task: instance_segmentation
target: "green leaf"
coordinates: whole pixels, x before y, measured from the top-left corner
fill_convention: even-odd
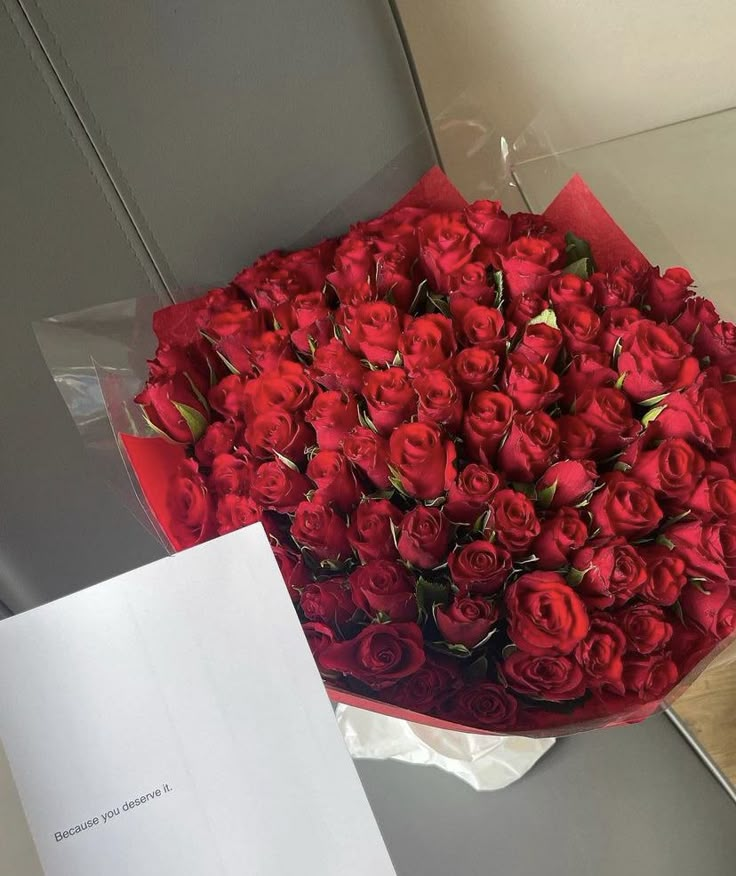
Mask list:
[[[613,469],[617,471],[625,472],[629,471],[632,467],[631,465],[620,460],[614,464]]]
[[[289,468],[294,471],[299,471],[298,466],[291,460],[277,451],[273,449],[274,456],[285,465]]]
[[[549,308],[542,311],[541,313],[529,320],[528,325],[533,325],[542,323],[550,326],[554,328],[558,328],[557,318],[554,310]]]
[[[408,495],[403,486],[399,471],[393,466],[389,465],[389,480],[393,487],[403,496],[408,497]]]
[[[419,609],[427,614],[433,613],[434,606],[438,605],[446,605],[449,601],[450,591],[449,584],[441,582],[430,581],[420,575],[417,579],[416,586],[416,598]]]
[[[612,359],[614,366],[614,368],[622,349],[623,337],[618,337],[615,343],[612,353]]]
[[[464,672],[465,679],[470,682],[477,681],[482,681],[487,677],[488,669],[488,660],[484,653],[484,655],[482,655],[467,666]]]
[[[593,272],[592,261],[589,257],[583,257],[567,265],[564,269],[566,273],[571,273],[585,280],[587,280]]]
[[[736,375],[732,374],[726,374],[722,379],[723,384],[724,383],[732,383],[736,382]]]
[[[553,500],[558,484],[557,478],[552,484],[537,492],[537,500],[544,508],[548,508]]]
[[[144,407],[141,404],[141,412],[144,419],[147,424],[157,435],[166,439],[170,441],[175,441],[167,433],[158,427],[152,422],[150,418],[146,412]],[[178,443],[183,443],[181,442],[175,442]]]
[[[689,583],[702,593],[705,595],[710,595],[711,591],[707,589],[703,586],[703,582],[707,582],[707,579],[701,578],[689,578]]]
[[[614,387],[617,389],[622,389],[625,379],[629,372],[624,372],[620,374],[615,382]]]
[[[378,429],[368,415],[362,409],[360,405],[358,407],[358,418],[360,423],[363,427],[368,428],[375,433],[378,433]]]
[[[583,570],[572,567],[566,577],[567,583],[572,587],[578,587],[587,573],[593,567],[590,566]]]
[[[317,343],[315,339],[310,335],[307,337],[309,349],[313,357],[317,349]]]
[[[208,425],[208,420],[204,415],[194,408],[183,403],[172,402],[173,405],[186,422],[192,436],[192,440],[197,441],[205,431]]]
[[[463,645],[453,644],[443,641],[439,641],[432,644],[439,650],[446,651],[455,656],[463,657],[463,658],[471,656],[471,651]]]
[[[494,307],[500,310],[503,306],[504,300],[505,285],[503,272],[499,270],[493,272],[493,280],[496,291],[494,302]]]
[[[664,546],[671,550],[675,549],[675,544],[663,534],[660,534],[656,539],[656,543]]]
[[[666,409],[667,405],[659,405],[652,408],[642,417],[641,422],[644,427],[646,427],[652,422]]]
[[[488,524],[491,514],[491,510],[489,507],[484,513],[479,516],[473,524],[472,531],[482,533],[486,528]]]
[[[423,504],[427,507],[441,507],[446,501],[446,495],[441,495],[437,497],[432,499],[423,500]]]
[[[398,550],[399,529],[392,519],[389,518],[390,529],[394,546]]]
[[[446,317],[450,317],[450,311],[448,299],[441,296],[429,294],[427,301],[429,306],[430,305],[437,311]]]
[[[507,658],[512,654],[519,650],[517,646],[512,643],[508,643],[502,650],[501,655],[503,659]]]
[[[651,407],[657,405],[669,395],[669,393],[663,393],[639,402],[640,405],[646,407]]]
[[[565,235],[566,247],[566,252],[569,264],[584,259],[590,260],[592,272],[596,270],[590,245],[587,240],[577,237],[573,232],[569,232]]]
[[[239,375],[240,373],[238,369],[218,350],[215,351],[217,355],[227,368],[232,374]]]
[[[418,286],[413,300],[409,308],[409,314],[414,315],[424,312],[426,304],[426,299],[429,292],[429,288],[427,280],[425,278]]]
[[[391,363],[391,366],[400,367],[403,363],[403,359],[401,353],[397,350],[395,354],[394,358]]]

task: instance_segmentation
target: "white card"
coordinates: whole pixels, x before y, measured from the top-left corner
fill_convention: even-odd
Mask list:
[[[7,834],[0,825],[0,873],[4,876],[280,876],[303,873],[387,876],[394,872],[261,525],[231,534],[0,623],[0,813]]]

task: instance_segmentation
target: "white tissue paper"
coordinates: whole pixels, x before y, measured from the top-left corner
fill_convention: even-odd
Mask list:
[[[530,738],[514,736],[490,736],[436,728],[383,715],[339,703],[336,707],[336,717],[352,758],[381,759],[392,759],[414,764],[434,765],[455,776],[480,791],[499,790],[520,779],[554,744],[554,738]]]

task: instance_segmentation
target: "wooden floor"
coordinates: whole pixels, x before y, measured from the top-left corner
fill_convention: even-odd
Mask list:
[[[736,789],[736,648],[732,647],[701,675],[698,679],[674,704],[673,710],[684,723]]]

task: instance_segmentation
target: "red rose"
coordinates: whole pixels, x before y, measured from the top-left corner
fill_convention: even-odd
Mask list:
[[[721,609],[719,613],[716,628],[716,634],[719,640],[729,637],[736,629],[736,599],[731,596]]]
[[[662,322],[672,322],[683,309],[686,299],[694,294],[690,287],[694,280],[686,269],[678,267],[668,268],[661,277],[658,269],[654,269],[649,275],[649,282],[645,298],[646,302],[649,306],[653,319]]]
[[[300,352],[306,354],[316,345],[326,344],[333,335],[333,329],[330,317],[330,311],[325,293],[321,291],[312,291],[297,295],[291,303],[282,305],[276,309],[275,316],[281,325],[290,332],[289,336],[292,344]]]
[[[404,368],[392,367],[385,370],[372,371],[366,375],[363,394],[370,418],[380,434],[388,436],[402,423],[411,418],[417,408],[417,398]]]
[[[572,409],[576,407],[578,398],[586,394],[591,395],[599,388],[613,385],[617,378],[616,372],[606,364],[601,363],[600,358],[608,358],[590,354],[583,354],[575,357],[560,379],[560,387],[562,402],[568,408]]]
[[[672,626],[667,621],[663,610],[657,606],[642,603],[629,606],[617,614],[616,618],[626,636],[628,646],[641,654],[649,654],[662,648],[670,640],[672,633]]]
[[[317,486],[321,499],[331,505],[341,513],[346,514],[353,510],[359,501],[361,492],[353,472],[343,454],[337,451],[320,450],[310,460],[307,467],[307,475]]]
[[[415,623],[400,623],[382,624],[370,624],[361,630],[355,638],[342,643],[335,643],[325,648],[321,655],[322,665],[326,668],[352,676],[375,689],[381,689],[416,672],[425,662],[424,644],[421,630]]]
[[[352,600],[350,590],[344,578],[333,578],[321,581],[315,581],[307,585],[302,592],[300,599],[300,606],[306,617],[314,621],[336,625],[344,624],[351,619],[355,612],[355,606]]]
[[[513,301],[523,294],[541,295],[545,293],[551,276],[550,270],[546,265],[557,258],[559,252],[546,241],[529,238],[521,238],[512,244],[516,252],[501,257],[505,283]],[[524,247],[523,253],[520,247]]]
[[[493,595],[501,589],[512,571],[512,561],[509,552],[502,547],[485,540],[475,540],[450,553],[448,560],[449,569],[453,582],[462,594],[472,593],[483,596]]]
[[[454,322],[460,326],[466,313],[477,305],[493,306],[496,295],[495,289],[488,285],[487,273],[485,265],[479,262],[472,262],[465,265],[460,272],[452,277],[449,286],[448,302],[451,316]]]
[[[363,357],[373,364],[382,365],[389,363],[394,359],[402,333],[402,321],[399,317],[396,307],[385,301],[377,301],[361,304],[357,309],[358,344]]]
[[[321,669],[321,655],[327,646],[331,644],[335,641],[335,635],[331,628],[325,624],[318,622],[307,622],[302,625],[302,629],[316,663]]]
[[[212,492],[218,495],[225,495],[230,493],[245,494],[249,492],[254,472],[254,464],[226,452],[215,457],[212,463],[210,474],[208,478],[208,485]]]
[[[726,570],[731,580],[736,579],[736,526],[728,520],[720,526],[720,539],[722,547]]]
[[[453,360],[454,381],[467,398],[484,390],[489,390],[494,386],[499,365],[499,357],[495,352],[478,347],[467,347],[459,352]]]
[[[393,622],[416,621],[418,610],[416,595],[416,579],[406,567],[396,562],[378,559],[370,561],[356,569],[350,576],[349,581],[354,604],[372,618],[383,614]]]
[[[394,431],[389,441],[389,464],[394,469],[403,489],[410,495],[418,499],[433,499],[443,494],[454,480],[456,451],[453,442],[444,439],[438,427],[434,423],[404,423]]]
[[[558,376],[542,362],[528,359],[522,352],[511,353],[507,358],[502,387],[514,402],[517,409],[522,412],[536,411],[548,407],[560,397]]]
[[[443,703],[450,693],[462,683],[453,658],[442,661],[439,656],[428,656],[424,665],[409,677],[401,680],[383,692],[383,696],[389,701],[401,707],[424,714],[433,714],[442,709]]]
[[[247,496],[235,494],[228,494],[221,497],[217,503],[216,517],[218,534],[223,535],[260,521],[262,517],[262,509],[253,499]]]
[[[593,427],[587,424],[580,416],[570,415],[563,415],[557,422],[560,433],[560,453],[562,457],[578,460],[588,460],[596,439],[596,433]]]
[[[528,324],[530,320],[542,313],[548,306],[548,302],[540,294],[530,291],[517,294],[505,308],[505,313],[509,335],[513,337]],[[542,279],[541,286],[544,288],[548,278],[546,272]]]
[[[452,379],[444,372],[440,370],[426,371],[415,378],[413,384],[418,400],[417,418],[421,422],[431,422],[441,426],[445,426],[452,432],[457,432],[462,422],[463,412],[463,406],[461,394]]]
[[[505,596],[509,625],[509,634],[513,642],[522,650],[532,655],[539,656],[550,654],[569,654],[588,633],[589,621],[584,604],[562,576],[554,572],[538,571],[522,575],[506,589]]]
[[[726,449],[731,445],[733,432],[730,418],[721,393],[715,389],[697,385],[684,392],[673,392],[666,396],[659,405],[663,409],[649,427],[655,437],[677,437],[689,440],[695,439],[708,449]]]
[[[709,357],[711,363],[719,367],[723,373],[731,375],[736,373],[736,327],[733,322],[721,321],[714,326],[704,325],[695,337],[694,342],[696,354],[701,358]]]
[[[443,563],[447,556],[450,534],[450,526],[448,520],[438,508],[417,505],[415,508],[405,514],[400,525],[397,545],[400,556],[406,561],[417,567],[424,569],[431,569]]]
[[[311,370],[311,374],[314,380],[329,390],[343,390],[348,392],[357,393],[362,390],[364,375],[364,370],[359,360],[349,352],[339,340],[334,338],[326,344],[319,346],[314,354]]]
[[[718,519],[728,519],[736,517],[736,480],[729,478],[706,478],[701,480],[688,500],[687,504],[693,514],[705,522],[711,522]]]
[[[157,349],[155,358],[148,362],[150,378],[155,382],[171,379],[182,373],[201,396],[206,396],[211,384],[212,375],[218,373],[218,358],[204,339],[200,337],[199,341],[183,346],[175,345],[165,342],[160,343]],[[256,312],[249,309],[250,314]]]
[[[411,275],[411,270],[413,258],[403,246],[399,245],[386,249],[376,254],[376,264],[375,271],[377,292],[382,297],[390,297],[397,307],[403,311],[408,311],[415,296],[415,285]]]
[[[302,460],[306,447],[313,442],[314,438],[312,431],[302,420],[299,415],[292,414],[275,407],[271,412],[257,415],[246,427],[245,438],[248,447],[257,459],[268,459],[278,453],[297,465]]]
[[[369,274],[373,265],[373,248],[370,243],[355,233],[350,233],[343,238],[334,255],[334,263],[336,270],[327,274],[326,279],[336,290],[341,301],[346,290],[365,280]]]
[[[457,344],[451,320],[440,314],[431,314],[415,318],[404,330],[399,340],[398,347],[406,369],[411,376],[415,376],[422,371],[441,367],[446,364],[457,348]]]
[[[300,363],[282,362],[276,372],[264,374],[260,377],[247,383],[243,389],[243,406],[248,419],[260,414],[270,413],[276,407],[291,413],[302,411],[308,407],[317,388]]]
[[[241,363],[231,363],[243,373],[263,373],[273,371],[288,362],[294,362],[295,357],[290,341],[289,332],[284,329],[273,331],[267,331],[251,341],[247,353],[247,362]]]
[[[552,509],[574,505],[582,501],[593,488],[597,479],[597,470],[595,464],[590,461],[562,460],[549,467],[542,475],[536,485],[537,496],[546,498],[545,506]]]
[[[573,355],[600,351],[598,339],[601,329],[601,320],[592,308],[584,305],[574,304],[569,304],[558,308],[557,319],[567,350]]]
[[[642,293],[647,284],[649,275],[653,269],[646,260],[635,257],[622,260],[618,269],[621,274],[629,279],[633,285],[637,293]]]
[[[473,463],[468,463],[458,474],[457,479],[449,488],[443,511],[452,522],[457,523],[473,524],[486,509],[492,497],[500,486],[500,480],[498,476],[493,470],[486,466]]]
[[[678,623],[674,625],[669,651],[679,670],[681,678],[685,677],[706,657],[712,652],[718,640],[711,634],[706,634],[692,626]]]
[[[688,577],[704,578],[709,582],[727,582],[729,579],[722,537],[723,527],[718,524],[703,523],[697,520],[681,522],[667,528],[665,535],[668,541],[673,544],[675,553],[684,560]]]
[[[687,581],[685,560],[662,545],[642,545],[639,552],[646,565],[647,576],[640,590],[642,597],[651,602],[658,605],[668,606],[675,603]]]
[[[498,619],[498,609],[490,602],[483,599],[466,596],[459,596],[447,607],[438,606],[435,610],[435,620],[439,631],[444,640],[450,644],[463,646],[469,650],[476,647],[487,638]]]
[[[209,420],[209,411],[185,374],[179,373],[172,376],[149,381],[146,386],[135,398],[135,402],[143,408],[146,418],[153,427],[175,441],[186,443],[197,441],[206,430]]]
[[[348,540],[346,523],[330,507],[320,502],[303,501],[297,506],[291,529],[292,536],[299,546],[306,546],[320,561],[338,561],[347,559],[353,554]]]
[[[587,546],[575,553],[572,559],[572,568],[582,575],[577,589],[581,597],[590,608],[601,609],[622,605],[638,593],[644,587],[647,577],[647,571],[643,560],[634,547],[630,545],[622,538],[617,538],[602,544],[596,543]]]
[[[335,242],[329,238],[311,247],[294,251],[285,255],[282,264],[299,277],[307,288],[320,288],[325,284],[326,273],[333,261],[335,250]]]
[[[718,312],[712,302],[701,297],[692,297],[685,302],[685,308],[673,323],[674,327],[679,331],[684,340],[692,344],[696,340],[698,332],[704,327],[712,329],[719,323],[720,319]],[[696,343],[696,353],[698,352]]]
[[[390,484],[388,462],[388,442],[368,428],[364,427],[357,427],[348,434],[343,441],[342,447],[346,457],[352,464],[368,477],[377,488],[382,489],[388,488]]]
[[[682,438],[671,438],[663,440],[655,449],[640,453],[630,472],[630,476],[641,481],[666,499],[684,500],[692,493],[705,468],[705,461],[699,452],[694,449]]]
[[[621,307],[626,307],[631,304],[636,294],[636,290],[632,282],[624,272],[617,270],[610,274],[594,273],[590,278],[590,282],[594,290],[595,299],[599,307],[607,309]]]
[[[690,623],[706,633],[717,633],[720,612],[729,599],[730,595],[730,586],[724,582],[705,582],[700,585],[692,583],[687,584],[680,594],[680,605],[684,615]]]
[[[586,638],[575,647],[574,655],[585,674],[587,686],[596,689],[610,687],[620,694],[624,692],[622,680],[623,662],[622,658],[626,649],[626,638],[621,629],[605,614],[595,614],[590,617],[590,627]]]
[[[467,224],[477,236],[483,245],[492,249],[499,249],[507,242],[510,232],[510,221],[507,215],[503,210],[500,201],[477,200],[465,208],[464,213]]]
[[[208,394],[208,400],[210,407],[225,417],[236,419],[241,418],[245,412],[246,402],[245,390],[248,384],[247,378],[233,374],[224,378],[211,388]]]
[[[433,288],[438,291],[447,291],[448,279],[472,259],[473,252],[480,241],[464,222],[460,213],[435,213],[427,216],[417,227],[417,235],[419,242],[420,263]]]
[[[315,431],[320,449],[325,450],[338,450],[346,437],[359,423],[358,409],[355,397],[339,391],[327,391],[318,394],[305,416],[306,421],[311,423]]]
[[[207,539],[214,534],[214,510],[212,498],[199,471],[196,460],[188,459],[181,463],[175,476],[169,480],[166,500],[172,528],[176,537],[180,543],[178,548],[185,548]]]
[[[517,414],[512,421],[508,436],[498,452],[498,465],[509,480],[528,482],[536,480],[559,454],[559,430],[554,420],[544,412],[538,411],[530,414]]]
[[[460,327],[460,331],[466,345],[487,349],[499,353],[505,348],[505,323],[501,311],[496,308],[477,305],[472,307],[464,313]]]
[[[222,454],[228,454],[233,451],[235,442],[236,428],[233,423],[219,421],[209,425],[207,429],[195,446],[195,453],[199,462],[204,465],[211,465],[215,456]]]
[[[614,472],[603,476],[604,487],[594,494],[588,507],[593,519],[593,526],[601,536],[618,535],[628,537],[640,537],[648,534],[658,526],[663,517],[663,513],[655,498],[654,491],[646,485],[641,483],[635,478],[629,477],[620,472]]]
[[[301,592],[308,584],[312,583],[312,577],[307,568],[302,557],[279,545],[272,545],[271,547],[278,564],[282,576],[286,585],[293,602],[299,602]]]
[[[541,523],[541,530],[531,547],[532,553],[538,557],[537,568],[549,570],[558,569],[565,565],[572,552],[584,546],[588,536],[588,529],[579,512],[571,508],[561,508],[554,516],[547,519]]]
[[[594,288],[591,283],[577,275],[568,273],[564,273],[551,280],[548,289],[548,294],[553,307],[557,310],[571,304],[581,305],[591,307],[595,305],[595,297]]]
[[[629,331],[622,341],[622,349],[617,362],[618,373],[623,376],[623,390],[635,401],[645,400],[691,384],[699,374],[700,367],[697,359],[691,356],[692,347],[684,342],[674,327],[640,319]]]
[[[646,702],[660,699],[666,695],[677,682],[679,678],[677,667],[671,658],[666,655],[650,655],[645,657],[627,657],[624,662],[623,680],[626,690],[636,693],[641,700]]]
[[[543,362],[550,368],[554,367],[557,358],[562,345],[562,334],[558,329],[544,323],[529,324],[524,328],[522,336],[515,352],[524,355],[530,362]]]
[[[535,656],[516,650],[504,660],[501,669],[505,680],[512,689],[521,694],[554,702],[559,702],[577,699],[582,696],[586,688],[583,672],[580,666],[568,657],[560,655],[547,655]]]
[[[642,313],[635,307],[615,307],[604,311],[601,318],[602,322],[602,330],[599,336],[599,342],[602,350],[611,357],[620,342],[634,324],[642,319]]]
[[[295,471],[279,461],[270,461],[261,464],[255,472],[251,484],[251,495],[261,506],[283,513],[291,513],[305,497],[311,486],[307,478],[299,472]]]
[[[510,258],[517,258],[548,267],[552,267],[560,255],[559,251],[549,239],[541,236],[536,237],[530,234],[518,236],[506,247],[506,256]]]
[[[448,708],[450,720],[469,726],[502,732],[513,730],[516,724],[518,709],[517,701],[499,685],[489,682],[478,682],[462,687],[453,698]]]
[[[511,489],[504,489],[496,493],[491,503],[491,512],[486,530],[488,537],[493,537],[514,556],[522,555],[527,552],[533,540],[540,533],[540,524],[535,512],[534,504],[527,496]]]
[[[597,460],[604,459],[614,454],[636,438],[641,431],[641,424],[633,417],[630,402],[620,390],[613,388],[599,388],[582,393],[577,401],[574,413],[595,431],[595,440],[593,458]]]
[[[361,502],[358,506],[352,518],[348,535],[351,545],[362,563],[367,563],[373,560],[392,560],[398,558],[398,552],[393,538],[392,529],[398,530],[402,519],[402,512],[386,499],[375,499]]]

